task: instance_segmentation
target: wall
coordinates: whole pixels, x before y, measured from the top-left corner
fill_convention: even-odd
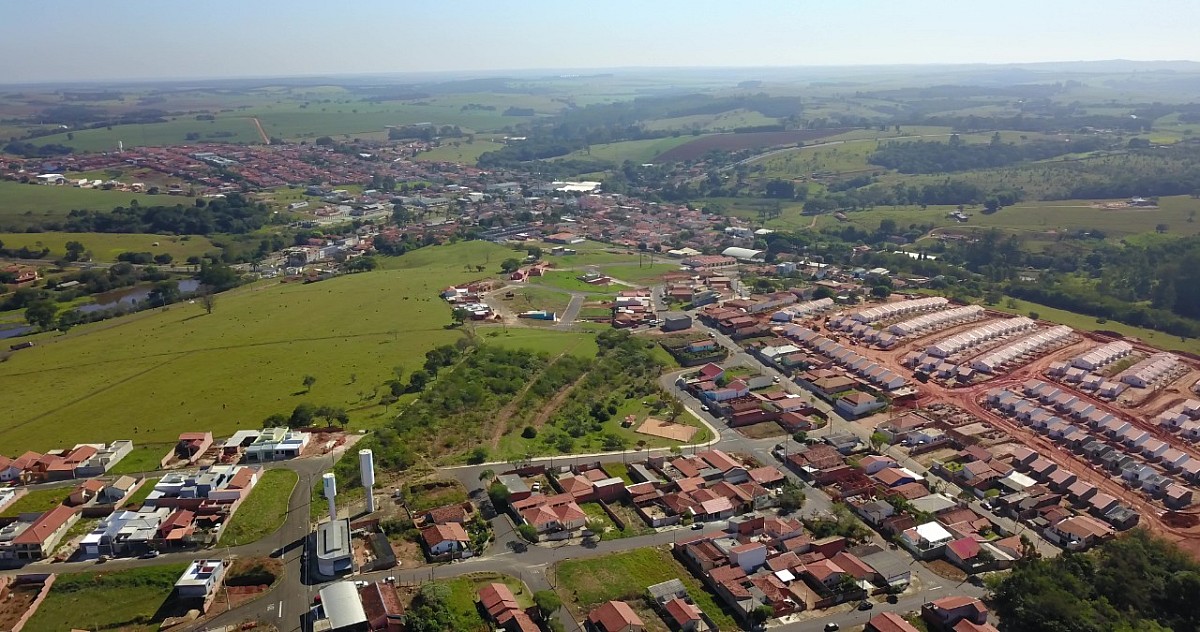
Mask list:
[[[56,578],[56,574],[49,574],[47,575],[21,575],[17,576],[17,581],[22,581],[27,578],[31,581],[42,581],[43,585],[41,590],[28,609],[16,623],[10,632],[20,632],[28,621],[36,612],[49,593]]]

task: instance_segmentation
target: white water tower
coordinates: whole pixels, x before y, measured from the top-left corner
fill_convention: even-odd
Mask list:
[[[336,480],[334,473],[325,473],[323,476],[323,489],[325,498],[328,500],[329,506],[330,518],[331,522],[337,522],[337,511],[335,501],[337,493]]]
[[[360,478],[363,485],[366,490],[367,513],[372,513],[376,510],[375,499],[373,493],[373,487],[375,483],[375,478],[373,466],[373,452],[369,449],[363,449],[358,452],[360,465]]]

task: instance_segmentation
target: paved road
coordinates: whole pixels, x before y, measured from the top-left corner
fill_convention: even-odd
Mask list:
[[[582,293],[571,292],[569,304],[565,309],[554,326],[557,329],[571,329],[579,313],[586,295]]]

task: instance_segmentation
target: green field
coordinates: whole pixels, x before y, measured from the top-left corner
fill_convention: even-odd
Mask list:
[[[673,117],[649,120],[643,124],[648,130],[695,130],[728,131],[741,127],[772,125],[779,123],[778,119],[765,116],[759,112],[742,109],[736,109],[716,114],[704,114]]]
[[[141,485],[127,500],[125,504],[130,506],[136,504],[140,505],[148,496],[153,491],[155,486],[160,479],[158,478],[147,478]]]
[[[454,625],[453,630],[465,632],[486,632],[492,628],[484,621],[477,603],[477,594],[479,589],[486,584],[498,582],[503,583],[509,587],[521,608],[527,608],[533,606],[533,595],[521,580],[510,576],[493,573],[476,573],[450,580],[440,580],[436,583],[450,588],[450,595],[447,602]]]
[[[671,261],[664,256],[655,258],[656,263],[650,264],[648,258],[646,264],[641,266],[626,265],[602,267],[603,272],[621,281],[634,284],[651,284],[661,279],[664,274],[680,271],[679,263],[660,263],[656,261]]]
[[[74,629],[103,630],[119,630],[131,632],[150,632],[158,629],[175,582],[186,568],[187,564],[172,564],[111,572],[103,570],[59,575],[48,596],[23,629],[30,632],[61,632]]]
[[[477,140],[470,142],[447,139],[442,146],[418,154],[414,159],[424,161],[440,161],[451,162],[468,165],[475,165],[480,155],[487,152],[501,149],[505,145],[501,143],[484,140]]]
[[[223,529],[220,539],[220,544],[226,546],[239,546],[257,541],[271,534],[282,525],[287,515],[289,498],[298,481],[298,475],[290,469],[271,469],[265,471],[238,510]]]
[[[718,604],[714,596],[703,589],[694,576],[664,550],[656,548],[644,548],[586,560],[570,560],[561,562],[555,567],[560,595],[578,619],[595,606],[610,600],[625,600],[636,607],[645,604],[646,587],[677,577],[685,584],[692,599],[723,631],[740,629],[738,625]]]
[[[31,490],[8,506],[0,513],[0,517],[15,517],[22,513],[42,513],[62,504],[72,491],[72,487],[58,487],[56,488]]]
[[[531,284],[511,289],[514,295],[511,299],[493,295],[493,303],[503,304],[508,309],[518,313],[528,311],[546,310],[561,315],[570,302],[570,294],[546,287],[540,287]],[[530,319],[525,319],[524,323],[530,326],[553,325],[552,321],[542,321]]]
[[[261,139],[254,124],[249,115],[241,114],[221,114],[213,121],[198,121],[192,116],[171,117],[164,123],[117,125],[110,128],[102,128],[81,130],[65,133],[38,138],[36,142],[40,144],[56,143],[72,147],[78,151],[93,152],[116,151],[120,141],[125,147],[193,144],[205,142],[236,143],[260,143]],[[188,133],[200,134],[199,140],[187,140]]]
[[[50,259],[64,256],[66,241],[79,241],[92,253],[92,261],[103,262],[116,261],[118,255],[124,252],[149,252],[155,255],[165,253],[172,255],[175,263],[182,265],[190,256],[202,256],[208,253],[219,251],[208,238],[201,236],[172,236],[149,234],[85,233],[46,232],[42,233],[0,233],[0,240],[6,248],[18,248],[25,246],[33,249],[50,248]]]
[[[476,334],[485,343],[498,345],[514,349],[526,349],[536,352],[543,352],[555,355],[564,351],[582,357],[594,357],[598,351],[594,335],[587,333],[579,333],[551,331],[543,328],[525,327],[503,327],[496,324],[476,327]]]
[[[631,161],[637,164],[652,163],[657,156],[680,145],[696,140],[699,136],[683,135],[655,139],[635,140],[593,145],[589,149],[575,151],[563,157],[565,159],[582,159],[605,160],[620,164],[626,161]]]
[[[623,289],[628,289],[623,286],[612,283],[605,285],[600,284],[592,285],[576,278],[585,273],[581,271],[550,271],[540,277],[530,277],[530,284],[544,285],[574,292],[579,292],[591,294],[615,294]]]
[[[161,470],[161,461],[168,451],[172,451],[175,444],[159,443],[157,444],[137,444],[130,453],[110,469],[108,473],[113,475],[130,474],[137,474]]]
[[[370,396],[400,366],[407,373],[421,366],[426,349],[456,341],[463,333],[459,328],[447,329],[451,311],[436,293],[445,286],[488,276],[464,269],[464,263],[492,261],[493,267],[506,257],[507,249],[485,242],[475,241],[421,249],[396,258],[383,258],[383,269],[312,284],[261,282],[221,295],[212,314],[205,314],[201,306],[185,304],[35,337],[38,346],[15,355],[0,367],[8,407],[0,423],[0,442],[8,453],[61,446],[52,428],[77,427],[73,441],[107,441],[126,437],[138,443],[172,443],[181,431],[204,429],[225,437],[240,428],[257,428],[270,413],[289,413],[299,402],[346,407],[351,414],[351,429],[380,424],[383,411]],[[536,331],[533,340],[547,350],[559,349],[571,339]],[[318,377],[310,393],[301,383],[305,374]],[[513,342],[525,333],[506,337]]]
[[[136,194],[127,192],[77,188],[69,186],[51,186],[0,181],[0,229],[21,231],[30,224],[63,219],[71,209],[84,209],[106,211],[118,206],[128,206],[131,200],[137,200],[141,205],[174,204],[182,199],[161,195]]]

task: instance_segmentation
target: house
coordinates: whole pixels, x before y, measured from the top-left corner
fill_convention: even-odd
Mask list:
[[[302,431],[276,427],[263,429],[259,435],[246,449],[245,453],[247,461],[271,461],[298,457],[309,442],[310,434]]]
[[[126,498],[131,491],[138,485],[138,480],[130,476],[120,476],[114,481],[106,485],[100,494],[100,502],[107,503],[116,503]]]
[[[492,583],[481,588],[477,593],[479,606],[487,613],[487,617],[509,632],[538,632],[539,628],[528,615],[520,607],[510,589],[504,583]]]
[[[949,596],[922,605],[922,618],[929,623],[932,628],[940,630],[951,630],[962,620],[981,625],[987,622],[987,608],[979,599],[963,596]]]
[[[682,632],[705,632],[711,629],[706,623],[703,612],[694,604],[677,597],[670,600],[663,604],[662,608],[673,625],[673,628]]]
[[[812,563],[804,565],[804,572],[810,576],[819,583],[828,588],[834,587],[838,585],[846,574],[845,569],[829,559],[823,559]]]
[[[226,570],[226,565],[223,560],[215,559],[199,559],[191,562],[174,585],[175,594],[182,599],[199,601],[202,605],[201,610],[205,610],[219,587]]]
[[[910,412],[888,420],[878,426],[876,430],[887,437],[889,443],[899,443],[903,441],[913,432],[931,423],[929,419],[914,412]]]
[[[93,557],[103,554],[113,556],[139,553],[155,548],[155,544],[159,539],[160,526],[173,512],[167,508],[155,508],[147,507],[137,511],[116,511],[103,519],[79,541],[79,548],[84,556]]]
[[[1163,502],[1166,506],[1173,509],[1181,510],[1191,505],[1193,501],[1193,493],[1191,489],[1185,486],[1177,484],[1171,484],[1166,487],[1165,497]]]
[[[189,464],[193,463],[201,457],[213,444],[213,437],[211,432],[186,432],[179,435],[178,441],[174,449],[175,456]]]
[[[1114,532],[1110,527],[1088,516],[1082,515],[1077,515],[1059,521],[1047,527],[1043,533],[1047,540],[1071,551],[1081,551],[1113,536]]]
[[[919,629],[913,626],[897,614],[889,612],[884,612],[873,617],[865,626],[864,632],[919,632]]]
[[[568,502],[554,505],[544,504],[526,509],[519,514],[525,523],[534,526],[539,534],[563,531],[573,531],[581,529],[586,525],[587,515],[575,501],[572,500]]]
[[[360,600],[368,621],[369,629],[373,631],[392,632],[401,632],[404,628],[404,607],[393,585],[377,581],[364,586],[360,586],[358,591]],[[528,630],[523,629],[519,632],[535,632],[536,628]]]
[[[470,538],[462,524],[453,522],[442,524],[436,524],[426,528],[421,532],[423,540],[431,557],[438,557],[444,555],[459,553],[470,548]]]
[[[96,499],[105,487],[104,482],[97,479],[89,479],[76,486],[67,498],[67,504],[74,506],[84,505],[91,502]]]
[[[64,505],[60,505],[40,515],[30,523],[16,522],[0,531],[0,559],[31,561],[44,558],[52,552],[68,529],[79,520],[79,515],[72,509]],[[5,535],[11,536],[6,541]]]
[[[609,601],[594,609],[589,614],[587,620],[587,628],[593,632],[644,632],[645,624],[626,602],[615,601]]]
[[[983,550],[979,542],[972,535],[949,542],[946,546],[946,557],[952,563],[965,571],[970,572],[977,567],[984,564],[988,561],[979,556]]]
[[[853,391],[838,399],[836,406],[841,414],[851,417],[860,417],[885,406],[885,402],[879,400],[875,397],[866,393],[859,391]]]

